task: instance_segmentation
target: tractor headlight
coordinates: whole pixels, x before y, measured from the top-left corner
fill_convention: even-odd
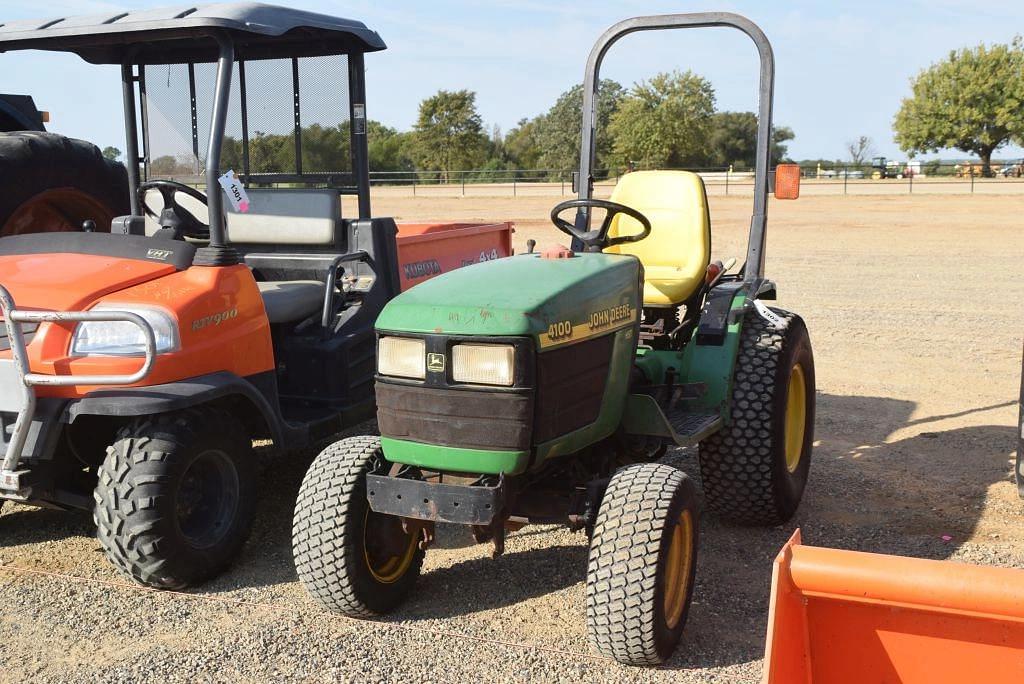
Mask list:
[[[87,321],[78,324],[74,333],[71,351],[72,355],[85,356],[95,355],[114,356],[144,355],[147,347],[143,330],[133,323],[125,321]],[[104,304],[91,308],[93,312],[108,311],[116,311],[136,314],[145,320],[154,331],[157,354],[180,350],[178,328],[174,317],[167,311],[160,309],[127,305]]]
[[[378,347],[378,372],[383,375],[420,379],[425,379],[426,375],[425,346],[425,340],[388,336],[379,338]]]
[[[454,381],[467,383],[509,386],[513,385],[515,364],[514,360],[515,348],[510,345],[484,344],[458,344],[452,347],[452,376]]]

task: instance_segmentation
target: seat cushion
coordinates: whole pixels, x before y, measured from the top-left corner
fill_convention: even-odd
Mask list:
[[[317,281],[275,281],[271,282],[257,282],[267,316],[271,324],[298,322],[321,311],[323,306],[325,289],[325,284]]]
[[[710,217],[704,184],[699,174],[683,171],[642,171],[626,174],[620,179],[611,196],[611,200],[634,208],[648,218],[652,227],[650,235],[642,241],[614,246],[604,250],[610,253],[632,254],[642,261],[645,271],[644,305],[650,307],[671,307],[683,303],[697,291],[703,281],[710,258]],[[643,231],[640,225],[634,218],[621,214],[614,218],[609,234],[613,236],[632,235]]]

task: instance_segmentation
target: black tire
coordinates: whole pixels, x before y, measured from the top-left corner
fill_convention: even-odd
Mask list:
[[[699,539],[700,500],[697,486],[681,471],[665,464],[640,464],[623,468],[615,473],[604,495],[591,541],[587,577],[587,624],[590,643],[600,653],[628,665],[655,665],[663,662],[672,654],[682,634],[692,597]],[[678,527],[686,557],[683,565],[668,562],[672,558],[678,558],[672,541]],[[668,574],[674,566],[677,578],[685,579],[684,585],[671,581]]]
[[[318,455],[307,472],[300,489],[294,514],[292,539],[294,560],[298,576],[312,598],[326,609],[353,617],[370,617],[386,613],[397,607],[410,593],[419,575],[424,555],[412,535],[391,538],[402,549],[393,576],[384,581],[372,568],[367,542],[374,547],[374,542],[365,533],[371,523],[390,534],[403,535],[398,517],[375,514],[369,509],[366,493],[366,474],[386,468],[379,437],[361,436],[342,440],[331,445]]]
[[[708,509],[731,522],[747,525],[777,525],[789,520],[798,508],[807,482],[811,461],[815,408],[815,380],[813,354],[806,325],[799,316],[779,309],[772,309],[782,321],[783,329],[777,330],[753,310],[744,317],[734,377],[728,426],[700,443],[699,458],[702,483]],[[803,438],[793,438],[793,444],[799,446],[798,460],[787,462],[786,425],[790,383],[798,364],[802,373],[804,392]]]
[[[111,218],[131,213],[127,170],[122,164],[104,159],[99,149],[91,143],[47,132],[24,131],[0,134],[0,178],[4,179],[3,191],[0,195],[0,236],[51,230],[78,230],[86,219],[96,221],[98,232],[109,232]],[[60,226],[39,226],[24,211],[29,204],[39,204],[40,200],[56,209],[56,213],[46,213],[43,217],[62,216]]]
[[[124,574],[146,586],[164,589],[178,589],[196,585],[217,575],[235,559],[250,532],[256,502],[255,467],[251,441],[242,424],[226,411],[205,407],[140,419],[122,429],[99,469],[94,511],[97,537],[108,559]]]

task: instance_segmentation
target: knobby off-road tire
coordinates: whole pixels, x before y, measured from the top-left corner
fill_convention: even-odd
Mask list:
[[[371,472],[381,472],[385,465],[379,437],[360,436],[343,440],[333,444],[320,453],[307,472],[299,491],[293,522],[293,553],[297,574],[311,597],[326,609],[353,617],[369,617],[389,612],[400,604],[411,591],[420,572],[424,556],[414,536],[403,534],[399,518],[373,513],[369,507],[366,494],[366,475]],[[400,535],[389,539],[400,552],[393,556],[374,552],[382,533]]]
[[[91,143],[51,133],[29,131],[0,134],[0,176],[3,180],[3,191],[0,195],[0,236],[37,232],[80,230],[84,220],[95,220],[98,232],[109,232],[111,219],[130,213],[129,193],[127,171],[122,164],[104,159],[99,149]]]
[[[784,323],[779,331],[753,310],[744,317],[730,404],[730,424],[699,444],[699,458],[701,478],[708,509],[735,524],[775,526],[786,521],[797,511],[807,481],[811,460],[815,407],[815,380],[813,354],[806,326],[798,315],[778,309],[772,309]]]
[[[178,589],[196,585],[220,573],[234,560],[249,534],[256,504],[256,473],[251,441],[241,423],[226,411],[205,407],[139,419],[122,429],[100,468],[95,493],[94,517],[99,541],[108,559],[123,573],[145,586],[166,589]]]
[[[627,665],[656,665],[666,660],[676,647],[684,627],[693,591],[699,532],[699,495],[695,483],[678,469],[662,464],[638,464],[616,471],[604,495],[590,547],[587,577],[587,624],[590,643],[598,652]]]

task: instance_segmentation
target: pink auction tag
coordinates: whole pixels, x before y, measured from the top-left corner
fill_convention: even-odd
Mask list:
[[[250,202],[244,186],[235,174],[233,170],[230,170],[218,179],[226,194],[232,207],[236,212],[247,213],[250,207]]]

